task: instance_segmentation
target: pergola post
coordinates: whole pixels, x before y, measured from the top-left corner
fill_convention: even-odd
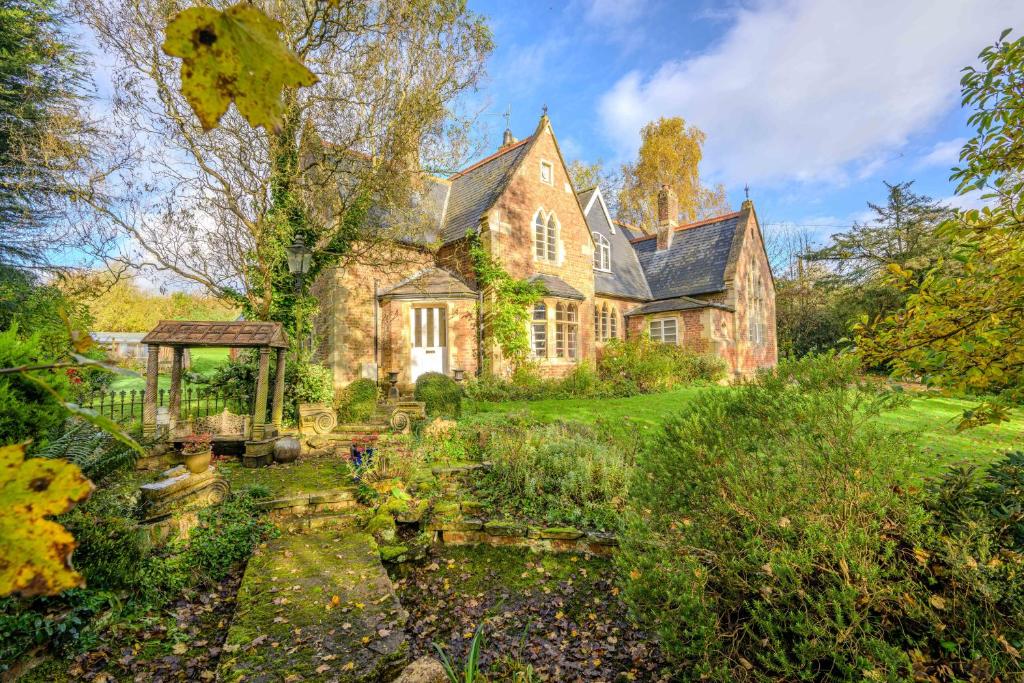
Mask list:
[[[265,439],[265,426],[268,394],[269,356],[270,349],[262,346],[259,350],[259,358],[258,373],[253,415],[252,432],[252,441],[259,441]]]
[[[276,432],[279,434],[282,426],[284,393],[285,385],[285,366],[286,350],[282,348],[278,348],[276,354],[276,366],[275,370],[271,412],[271,420]]]
[[[174,345],[171,372],[169,396],[169,432],[172,439],[174,437],[178,418],[180,413],[181,391],[181,385],[183,362],[184,347]]]
[[[154,437],[156,433],[156,427],[159,361],[160,346],[155,344],[147,344],[147,364],[145,390],[143,410],[143,435],[148,438]]]

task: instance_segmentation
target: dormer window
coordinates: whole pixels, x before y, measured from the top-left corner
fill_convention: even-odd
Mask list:
[[[553,166],[551,162],[541,160],[540,165],[540,180],[549,185],[553,185]]]
[[[558,224],[554,213],[546,214],[540,209],[535,216],[534,225],[535,260],[546,261],[554,263],[557,259],[557,230]]]
[[[599,233],[593,233],[595,243],[594,260],[594,269],[597,270],[611,272],[610,259],[610,243],[608,239]]]

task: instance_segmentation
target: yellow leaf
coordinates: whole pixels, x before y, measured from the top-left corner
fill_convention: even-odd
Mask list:
[[[176,643],[172,649],[172,653],[176,655],[180,655],[185,654],[188,650],[188,645],[184,643]]]
[[[937,609],[941,610],[945,610],[945,602],[943,598],[937,595],[932,595],[929,599],[930,604]]]
[[[331,605],[334,606],[338,606],[340,603],[340,597],[337,595],[333,595],[331,599]]]
[[[630,571],[629,575],[631,579],[636,580],[640,578],[642,573],[635,569],[634,569]]]
[[[210,7],[193,7],[176,14],[168,24],[163,49],[166,54],[183,59],[181,70],[182,92],[206,131],[215,128],[233,99],[239,112],[252,126],[276,131],[279,127],[283,110],[282,89],[314,85],[318,79],[279,38],[282,25],[248,3],[239,3],[222,12]]]
[[[54,595],[66,589],[83,585],[83,578],[70,566],[70,557],[75,545],[73,536],[60,525],[44,518],[66,512],[88,497],[93,489],[92,483],[82,475],[78,467],[65,461],[36,458],[24,460],[24,445],[0,446],[0,597],[16,592],[24,595]]]

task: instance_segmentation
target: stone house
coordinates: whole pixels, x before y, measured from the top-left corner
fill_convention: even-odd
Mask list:
[[[544,374],[559,377],[580,363],[592,363],[608,341],[646,333],[653,339],[721,356],[735,376],[745,376],[777,362],[774,283],[753,204],[746,200],[739,211],[679,226],[676,200],[670,189],[659,193],[658,225],[641,228],[616,222],[610,216],[599,188],[574,191],[549,118],[544,114],[532,136],[517,141],[508,130],[498,151],[448,178],[428,178],[413,200],[425,220],[422,237],[392,243],[392,258],[338,268],[321,276],[312,289],[321,303],[316,326],[320,359],[333,369],[337,389],[361,376],[384,380],[395,371],[405,389],[424,371],[475,374],[484,366],[501,375],[511,367],[498,348],[485,341],[480,314],[483,301],[468,252],[467,232],[475,232],[486,250],[513,276],[542,282],[548,294],[530,312],[528,329],[533,357]]]

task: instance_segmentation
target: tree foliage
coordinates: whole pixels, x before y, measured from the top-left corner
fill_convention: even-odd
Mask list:
[[[637,160],[622,166],[622,186],[618,196],[617,218],[626,222],[643,226],[653,226],[657,220],[657,194],[662,185],[669,185],[678,196],[680,213],[677,219],[684,223],[727,212],[729,208],[723,185],[710,188],[702,184],[699,174],[699,166],[703,153],[702,148],[707,135],[695,126],[688,126],[681,117],[663,117],[644,126],[640,132],[641,142]]]
[[[82,577],[70,567],[70,558],[75,540],[65,528],[45,518],[66,512],[90,495],[93,489],[92,483],[81,474],[78,467],[64,461],[35,458],[25,461],[23,445],[0,446],[0,597],[16,592],[25,595],[52,595],[83,584]]]
[[[897,376],[919,376],[932,385],[954,390],[996,394],[1003,399],[1020,398],[1024,383],[1024,269],[1024,45],[1024,38],[1009,40],[1009,31],[980,53],[981,68],[967,67],[961,82],[964,106],[974,109],[968,120],[976,132],[961,151],[960,165],[953,174],[960,192],[981,191],[989,206],[964,212],[941,229],[950,255],[922,273],[900,264],[889,265],[889,281],[906,293],[906,304],[898,311],[877,322],[861,321],[857,343],[868,362],[887,363]],[[965,415],[961,427],[1002,419],[1006,414],[999,401],[986,401]]]
[[[86,77],[84,59],[71,42],[65,28],[66,20],[56,0],[4,0],[0,5],[0,227],[0,264],[38,264],[43,261],[48,248],[61,244],[65,236],[60,221],[66,201],[74,192],[71,180],[91,153],[92,129],[81,113],[87,105],[85,94]]]
[[[88,197],[95,213],[93,229],[121,239],[125,248],[116,259],[132,267],[144,263],[199,285],[241,307],[249,318],[280,320],[293,329],[298,311],[308,324],[316,301],[296,291],[286,265],[286,247],[299,235],[314,250],[307,284],[325,269],[349,260],[380,255],[374,247],[402,232],[422,233],[423,223],[409,205],[423,171],[454,167],[463,138],[459,96],[475,87],[492,43],[484,20],[456,0],[373,0],[254,2],[249,5],[281,25],[279,39],[319,80],[313,87],[283,88],[278,126],[254,130],[234,109],[221,116],[218,126],[206,134],[182,91],[181,61],[163,54],[163,26],[183,5],[156,0],[74,0],[78,15],[94,30],[102,47],[118,58],[123,77],[117,82],[115,124],[135,135],[120,142],[128,160],[120,173],[103,177]],[[216,2],[212,10],[223,10],[227,3]]]

